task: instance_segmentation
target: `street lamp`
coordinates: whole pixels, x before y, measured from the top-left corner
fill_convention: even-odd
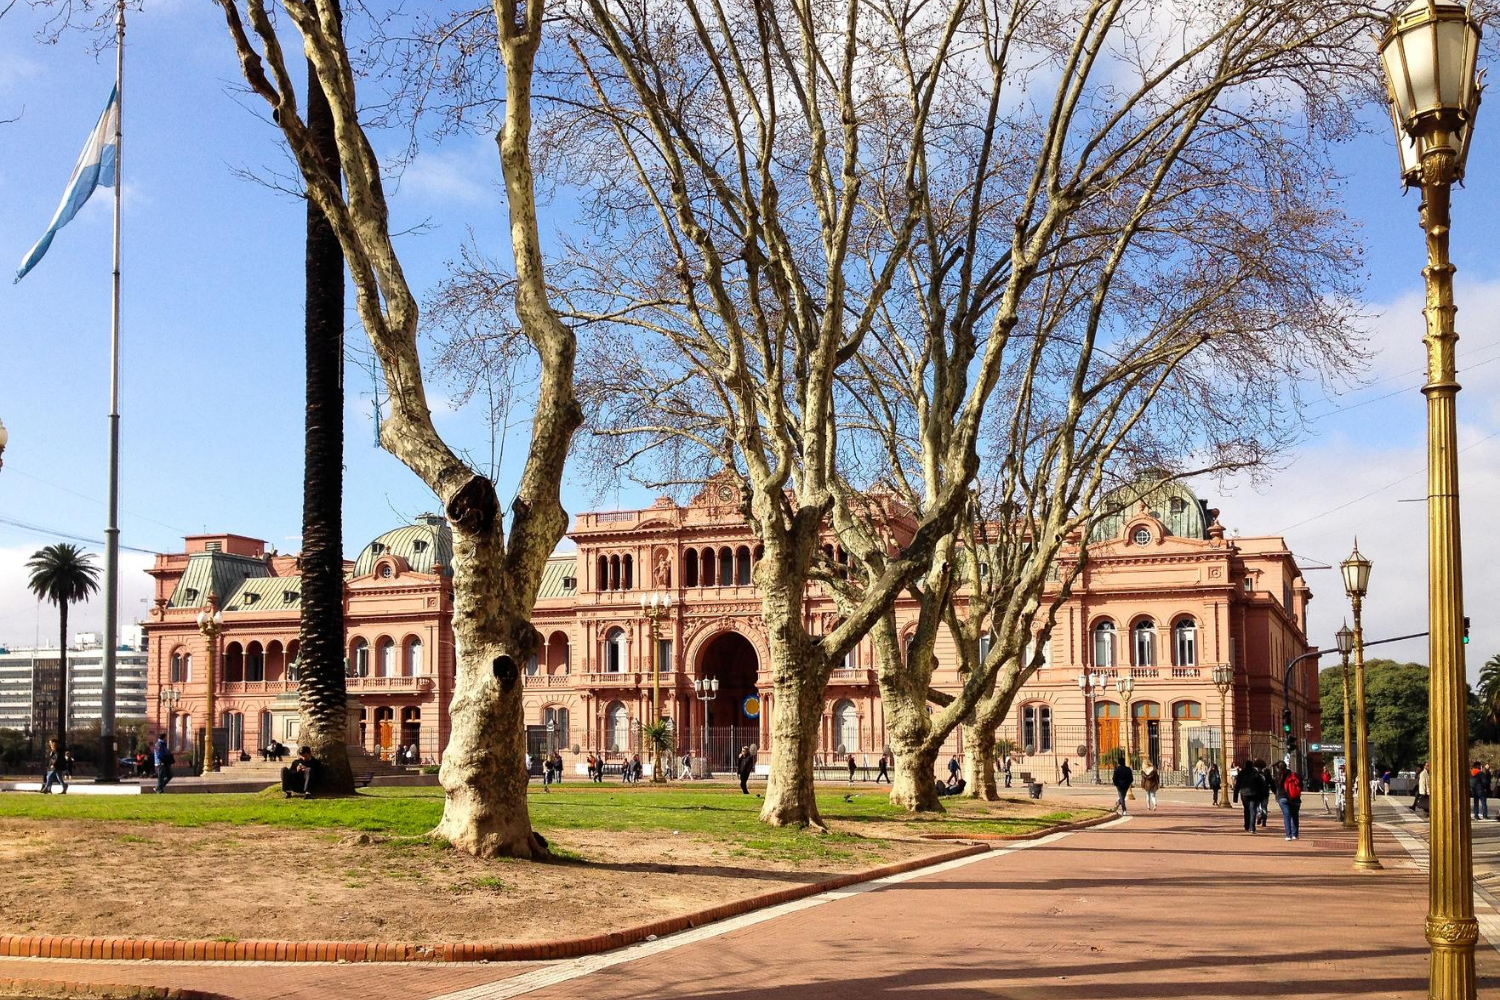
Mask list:
[[[1358,812],[1358,844],[1354,865],[1358,870],[1372,870],[1382,867],[1374,852],[1371,810],[1371,779],[1368,746],[1368,734],[1362,628],[1362,601],[1367,592],[1371,562],[1359,552],[1356,541],[1355,550],[1340,564],[1346,591],[1351,601],[1353,616],[1353,650],[1355,661],[1355,712],[1356,742],[1354,758],[1358,764],[1357,778]]]
[[[1227,809],[1230,805],[1229,770],[1227,764],[1227,747],[1228,741],[1227,718],[1227,697],[1233,687],[1233,667],[1227,664],[1222,664],[1213,668],[1212,680],[1220,695],[1220,746],[1219,750],[1220,792],[1217,798],[1216,806]]]
[[[1474,948],[1479,934],[1471,905],[1472,845],[1465,784],[1468,743],[1466,667],[1462,642],[1463,613],[1456,422],[1456,333],[1454,328],[1453,267],[1449,259],[1450,199],[1452,183],[1462,180],[1480,95],[1476,64],[1481,31],[1466,6],[1454,0],[1417,0],[1392,17],[1379,45],[1386,76],[1403,183],[1421,188],[1420,220],[1427,237],[1425,336],[1427,359],[1428,502],[1430,842],[1429,899],[1426,933],[1431,949],[1429,993],[1432,1000],[1470,1000],[1476,996]]]
[[[1116,688],[1123,700],[1123,717],[1127,727],[1126,735],[1125,752],[1127,764],[1134,755],[1134,729],[1130,706],[1130,699],[1134,686],[1134,679],[1128,675],[1116,678],[1115,683]],[[1127,798],[1134,799],[1133,784],[1127,793]]]
[[[650,637],[650,653],[652,664],[653,692],[652,700],[653,724],[661,723],[660,685],[661,659],[659,644],[659,626],[670,612],[671,594],[665,591],[654,591],[647,595],[641,595],[641,612],[648,621]],[[666,779],[662,763],[660,744],[653,740],[652,754],[653,758],[652,783],[665,783]]]
[[[218,596],[210,593],[208,609],[200,612],[197,617],[197,626],[207,642],[206,677],[207,685],[205,739],[201,773],[204,777],[217,770],[213,740],[216,679],[215,675],[217,640],[222,631],[224,614],[218,608]]]
[[[1356,826],[1353,798],[1353,777],[1350,766],[1352,756],[1354,735],[1351,726],[1351,683],[1349,658],[1354,648],[1354,634],[1346,622],[1336,634],[1336,641],[1341,657],[1343,692],[1343,730],[1344,754],[1346,763],[1343,785],[1343,828],[1352,829]]]
[[[708,706],[717,696],[719,688],[719,681],[716,677],[695,679],[694,684],[695,697],[703,704],[702,716],[703,721],[700,727],[700,746],[701,756],[704,762],[704,778],[710,777],[711,772],[707,760],[706,739],[708,724]]]
[[[1096,692],[1104,685],[1106,678],[1101,674],[1081,670],[1077,677],[1077,683],[1084,696],[1086,719],[1085,738],[1085,750],[1086,754],[1085,767],[1089,766],[1089,758],[1091,758],[1096,784],[1099,784],[1098,763],[1098,748],[1095,743],[1094,697]]]

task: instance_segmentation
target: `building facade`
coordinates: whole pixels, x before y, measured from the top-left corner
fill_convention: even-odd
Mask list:
[[[0,648],[0,729],[49,733],[55,729],[60,656],[57,647],[21,648]],[[67,652],[69,665],[69,729],[85,726],[100,719],[103,684],[103,647],[98,633],[81,633],[75,636]],[[115,703],[116,719],[147,719],[147,654],[143,632],[130,643],[119,647],[116,653]]]
[[[1049,776],[1068,758],[1076,772],[1123,746],[1179,774],[1219,746],[1221,698],[1213,680],[1215,666],[1229,666],[1234,680],[1222,704],[1233,755],[1276,756],[1284,693],[1302,734],[1317,738],[1320,723],[1315,672],[1307,670],[1283,693],[1281,678],[1286,661],[1309,649],[1304,630],[1310,593],[1291,553],[1279,537],[1228,537],[1211,509],[1181,486],[1102,525],[1043,651],[1044,664],[1026,684],[999,732],[1023,765]],[[761,551],[736,510],[737,496],[712,483],[685,507],[664,498],[648,509],[580,514],[569,533],[575,549],[550,561],[532,619],[544,642],[523,678],[531,749],[627,754],[640,751],[640,724],[653,718],[653,692],[659,689],[662,717],[672,720],[678,747],[723,767],[742,744],[768,747],[773,701],[767,641],[751,567]],[[294,560],[240,535],[189,537],[184,553],[160,556],[152,571],[158,591],[150,622],[149,698],[157,725],[184,745],[202,721],[207,647],[193,620],[214,592],[225,614],[217,682],[219,720],[233,748],[252,752],[272,737],[295,743],[298,591]],[[436,761],[446,741],[455,659],[451,621],[451,537],[441,517],[427,516],[372,541],[349,566],[347,594],[352,741],[386,758],[415,743],[422,761]],[[873,652],[868,639],[852,651],[827,688],[819,751],[829,758],[876,757],[887,747]],[[960,684],[955,651],[945,636],[938,644],[935,685],[952,690]],[[835,620],[832,599],[812,588],[805,603],[808,626],[818,632]],[[692,683],[703,677],[719,681],[715,698],[703,701]],[[896,611],[904,635],[915,627],[915,608],[902,603]],[[669,596],[665,609],[648,614],[651,593]]]

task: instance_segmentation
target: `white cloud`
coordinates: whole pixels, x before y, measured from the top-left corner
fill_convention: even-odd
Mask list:
[[[446,146],[420,152],[402,172],[398,184],[398,191],[403,201],[409,198],[446,203],[478,204],[487,202],[499,205],[503,203],[498,158],[494,145],[474,143],[465,148]]]

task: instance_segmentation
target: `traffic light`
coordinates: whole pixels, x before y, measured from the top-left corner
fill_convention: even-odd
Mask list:
[[[1292,731],[1292,714],[1289,708],[1282,709],[1282,725],[1283,733],[1290,738]]]
[[[1470,641],[1470,616],[1463,616],[1463,635],[1462,640],[1463,644],[1468,644]]]

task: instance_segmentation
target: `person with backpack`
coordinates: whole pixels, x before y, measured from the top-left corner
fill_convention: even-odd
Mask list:
[[[1219,801],[1223,782],[1222,777],[1217,763],[1216,762],[1209,765],[1207,777],[1208,787],[1211,792],[1211,804],[1217,806]]]
[[[1134,772],[1122,758],[1114,768],[1112,776],[1112,783],[1117,791],[1118,797],[1115,808],[1121,815],[1127,815],[1128,811],[1126,803],[1127,794],[1134,783]]]
[[[172,767],[175,762],[175,758],[168,747],[166,733],[161,733],[153,749],[153,760],[156,771],[156,788],[157,794],[163,794],[167,785],[172,778]]]
[[[1275,793],[1282,816],[1286,841],[1293,841],[1299,839],[1300,823],[1300,804],[1302,789],[1300,778],[1295,769],[1288,768],[1278,761],[1273,772],[1275,779]]]

